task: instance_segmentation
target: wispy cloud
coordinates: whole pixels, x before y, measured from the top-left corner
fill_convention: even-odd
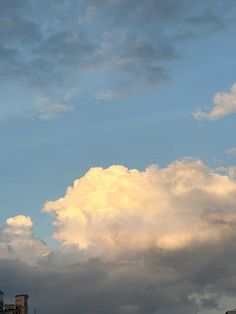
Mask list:
[[[66,112],[72,111],[73,109],[72,105],[66,101],[66,98],[63,99],[63,102],[53,102],[49,97],[45,97],[41,96],[36,99],[36,108],[35,106],[36,111],[36,115],[39,119],[44,120],[52,120],[56,118]]]
[[[122,89],[118,90],[104,89],[103,89],[99,91],[95,94],[95,97],[96,101],[101,102],[106,102],[120,100],[125,97],[132,93],[132,89],[130,88]]]
[[[119,98],[119,93],[116,92],[109,89],[104,89],[100,91],[95,95],[95,99],[98,101],[107,101]]]

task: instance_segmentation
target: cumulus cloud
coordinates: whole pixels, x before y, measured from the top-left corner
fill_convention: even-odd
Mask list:
[[[227,172],[230,177],[235,178],[236,178],[236,167],[234,166],[232,166],[228,168],[228,172]]]
[[[75,181],[72,187],[68,188],[65,196],[55,201],[47,202],[44,207],[44,211],[55,214],[55,224],[57,231],[54,237],[65,245],[74,245],[97,254],[102,254],[106,252],[118,253],[122,251],[131,251],[147,249],[152,247],[170,250],[180,249],[193,245],[199,245],[206,242],[211,243],[219,241],[223,234],[232,234],[230,220],[235,221],[234,211],[235,207],[236,183],[232,178],[220,174],[209,168],[200,161],[190,160],[183,160],[172,163],[167,168],[150,167],[142,172],[135,169],[128,169],[122,166],[112,166],[106,169],[100,168],[92,168],[81,178]]]
[[[213,102],[214,106],[212,110],[208,112],[203,111],[199,111],[194,114],[195,119],[200,120],[205,120],[203,119],[210,120],[215,120],[220,119],[228,115],[236,113],[236,83],[234,83],[231,88],[231,91],[228,93],[223,92],[221,93],[216,93],[213,99]]]
[[[32,220],[27,216],[18,216],[9,218],[0,230],[0,269],[1,285],[11,291],[27,291],[31,296],[31,304],[35,305],[40,313],[56,312],[60,314],[73,312],[107,314],[126,314],[130,313],[143,314],[195,313],[204,314],[213,312],[218,314],[228,309],[226,300],[236,293],[234,260],[236,256],[236,182],[225,170],[224,174],[206,166],[202,161],[189,159],[177,161],[165,167],[152,166],[143,171],[127,168],[123,166],[112,166],[108,168],[92,168],[83,176],[74,182],[73,186],[68,188],[65,196],[58,200],[45,203],[44,210],[54,215],[57,232],[55,236],[63,245],[50,251],[32,232]]]
[[[23,215],[19,215],[7,219],[4,225],[0,230],[0,259],[18,259],[27,263],[28,264],[34,264],[38,262],[42,257],[50,251],[46,244],[39,239],[35,237],[32,231],[33,224],[31,218]]]

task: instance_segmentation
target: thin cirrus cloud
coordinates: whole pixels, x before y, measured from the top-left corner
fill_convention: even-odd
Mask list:
[[[234,114],[236,113],[236,83],[234,83],[231,88],[231,90],[229,93],[225,92],[216,93],[214,96],[213,101],[213,109],[207,112],[208,111],[201,111],[201,110],[194,113],[194,118],[198,120],[217,120],[229,115]]]

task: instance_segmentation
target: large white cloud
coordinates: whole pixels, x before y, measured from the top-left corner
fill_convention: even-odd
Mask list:
[[[74,182],[73,187],[69,187],[64,197],[55,201],[45,203],[45,210],[55,215],[56,237],[63,245],[51,250],[32,234],[33,225],[30,218],[22,215],[10,218],[0,230],[0,273],[1,285],[11,291],[25,291],[31,295],[31,304],[37,304],[37,309],[42,313],[54,312],[63,313],[75,311],[83,313],[113,314],[136,313],[168,314],[187,313],[220,313],[232,307],[233,301],[227,301],[236,291],[236,271],[234,266],[236,253],[236,182],[228,169],[217,171],[208,167],[201,161],[188,159],[175,162],[164,168],[153,166],[144,171],[130,170],[122,166],[113,166],[106,169],[100,168],[92,168],[82,177]]]
[[[211,120],[216,120],[224,117],[231,114],[236,113],[236,84],[235,82],[232,86],[231,91],[228,93],[223,92],[221,93],[217,93],[214,95],[213,102],[214,105],[212,110],[208,112],[203,111],[199,111],[194,114],[194,117],[198,120],[202,120],[206,119]]]
[[[152,247],[170,250],[174,250],[204,243],[214,243],[221,240],[223,234],[229,236],[233,233],[231,226],[236,220],[236,181],[227,175],[223,175],[209,168],[200,161],[188,159],[175,162],[164,168],[153,166],[142,172],[134,169],[130,170],[122,166],[112,166],[106,169],[100,168],[92,168],[82,177],[74,182],[73,186],[68,188],[65,196],[55,201],[45,203],[44,211],[55,214],[55,224],[57,231],[54,237],[65,245],[76,245],[82,249],[98,254],[107,252],[116,254],[125,251],[145,249]]]
[[[39,239],[34,236],[32,230],[33,224],[31,218],[23,215],[19,215],[7,219],[4,225],[0,230],[0,259],[18,259],[27,263],[28,264],[34,264],[38,262],[45,254],[49,253],[50,249]]]

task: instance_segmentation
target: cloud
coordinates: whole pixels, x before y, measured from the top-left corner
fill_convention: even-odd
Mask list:
[[[9,259],[13,260],[18,259],[27,263],[28,264],[34,264],[38,262],[44,255],[49,253],[49,248],[39,239],[34,236],[32,232],[33,222],[32,224],[31,218],[23,215],[19,215],[7,219],[4,226],[0,230],[0,259]]]
[[[216,14],[214,14],[210,11],[207,11],[202,14],[203,15],[197,16],[193,16],[185,20],[191,24],[198,26],[198,27],[202,25],[206,26],[206,24],[209,28],[208,31],[210,32],[215,31],[222,30],[224,29],[226,25],[225,24],[220,17]]]
[[[126,1],[122,0],[112,1],[97,0],[55,1],[48,2],[44,1],[10,1],[2,0],[0,4],[0,82],[25,83],[30,91],[50,98],[53,105],[51,111],[64,113],[68,110],[62,101],[56,101],[60,96],[61,91],[65,91],[69,88],[78,88],[77,97],[84,94],[95,95],[97,90],[119,90],[119,94],[127,96],[126,90],[136,92],[141,85],[143,89],[155,84],[159,84],[169,79],[172,62],[177,62],[182,53],[179,38],[192,40],[197,36],[208,34],[215,30],[222,29],[230,23],[230,16],[234,14],[234,4],[229,2],[223,4],[219,1],[200,1],[201,5],[192,5],[188,1],[182,0],[177,3],[173,1],[154,0],[144,1],[136,0]],[[102,98],[106,97],[106,101],[113,102],[116,98],[103,93]],[[121,81],[125,87],[123,92],[120,87]],[[98,76],[100,80],[93,79]],[[150,30],[155,29],[155,34]]]
[[[131,89],[124,90],[120,90],[116,91],[108,89],[103,89],[99,91],[95,94],[95,99],[99,102],[108,102],[112,100],[119,100],[125,97],[126,96],[130,93],[131,93]]]
[[[151,167],[142,172],[135,169],[128,169],[122,166],[112,166],[106,169],[100,168],[92,168],[81,178],[75,181],[72,187],[68,188],[65,196],[55,201],[47,202],[44,207],[44,211],[54,214],[57,231],[54,237],[65,245],[76,245],[80,248],[88,250],[93,254],[118,254],[124,251],[133,251],[147,249],[152,247],[170,250],[176,250],[203,243],[211,243],[219,241],[224,233],[231,235],[231,228],[228,217],[234,221],[236,183],[232,178],[219,174],[206,166],[201,161],[189,160],[182,160],[174,163],[165,168]],[[216,221],[223,221],[217,224]]]
[[[230,167],[228,169],[228,175],[233,178],[236,178],[236,167],[234,166]]]
[[[6,42],[9,40],[9,36],[10,36],[12,41],[19,44],[21,43],[25,43],[25,44],[30,41],[31,43],[41,39],[41,35],[37,25],[32,21],[26,19],[22,19],[19,17],[12,18],[8,17],[4,17],[0,18],[0,37],[1,41]]]
[[[95,312],[99,314],[144,314],[195,313],[204,314],[213,312],[219,314],[229,309],[224,300],[236,293],[234,260],[236,256],[236,181],[226,173],[222,174],[207,166],[200,160],[187,159],[174,162],[166,167],[151,166],[144,171],[129,169],[123,166],[112,166],[108,168],[92,168],[83,176],[74,182],[73,186],[68,188],[65,196],[58,200],[46,203],[44,210],[54,215],[56,231],[56,237],[63,245],[54,249],[50,249],[32,234],[32,220],[25,216],[10,217],[0,230],[0,260],[1,288],[11,292],[23,291],[30,294],[30,304],[43,314],[50,312],[65,313],[79,312],[87,314]]]
[[[69,30],[71,31],[63,31],[53,34],[48,38],[43,41],[37,51],[43,57],[50,60],[50,62],[54,62],[55,60],[60,64],[64,66],[71,65],[75,65],[84,62],[88,56],[92,55],[96,46],[92,44],[92,42],[82,34],[81,34],[77,28],[77,31]]]
[[[27,291],[30,295],[30,304],[43,314],[55,311],[60,314],[76,312],[81,313],[115,314],[142,313],[173,313],[177,314],[180,311],[186,314],[197,309],[193,301],[190,301],[183,295],[188,292],[188,288],[180,289],[179,279],[175,272],[169,268],[162,267],[150,270],[149,266],[146,262],[126,263],[107,263],[97,260],[93,260],[67,269],[62,271],[49,271],[38,268],[32,268],[21,263],[7,262],[0,261],[1,279],[1,285],[8,287],[8,291]],[[170,289],[168,292],[167,285]]]
[[[151,313],[155,314],[164,313],[187,313],[192,312],[205,313],[203,309],[213,310],[215,314],[222,313],[223,307],[220,311],[216,310],[220,305],[223,291],[227,294],[227,286],[232,282],[230,289],[232,294],[235,288],[235,283],[230,276],[235,276],[234,262],[227,257],[229,253],[233,259],[232,243],[226,242],[223,250],[220,245],[200,248],[190,248],[176,252],[165,251],[167,252],[148,251],[141,255],[137,255],[131,260],[117,260],[107,262],[101,259],[92,259],[62,268],[32,267],[18,261],[6,261],[0,260],[1,282],[2,287],[7,287],[7,292],[25,291],[30,294],[30,306],[44,314],[55,311],[60,314],[74,312],[75,310],[86,314],[94,312],[99,314],[132,313],[144,314]],[[223,266],[219,270],[219,265]]]
[[[30,1],[28,0],[13,0],[10,2],[7,0],[1,0],[0,5],[0,16],[12,16],[19,12],[19,11],[23,9],[23,10],[29,5]]]
[[[227,154],[234,155],[236,154],[236,147],[232,147],[225,150],[226,155]]]
[[[228,115],[236,113],[236,83],[234,83],[231,88],[231,89],[230,93],[226,93],[224,92],[220,93],[216,93],[214,96],[213,101],[214,106],[212,110],[208,112],[200,111],[196,112],[194,115],[195,119],[200,120],[215,120],[220,119]]]
[[[63,99],[64,103],[55,103],[48,97],[41,97],[43,96],[36,98],[36,115],[42,120],[52,120],[56,118],[62,114],[69,111],[73,110],[73,108],[70,103],[68,103],[66,98]]]
[[[116,99],[118,97],[119,99],[119,93],[116,92],[108,89],[104,89],[100,91],[96,94],[96,96],[95,97],[97,101],[108,101],[112,99]]]
[[[232,7],[233,3],[224,6],[220,1],[201,1],[196,5],[192,4],[185,0],[181,0],[177,3],[170,0],[148,0],[145,4],[140,0],[131,0],[128,2],[124,0],[119,0],[115,1],[111,0],[107,1],[103,0],[92,0],[90,3],[90,8],[92,3],[92,7],[101,11],[112,10],[114,17],[114,23],[119,24],[128,22],[135,25],[139,22],[143,26],[153,23],[160,25],[174,21],[176,21],[181,17],[183,17],[185,22],[192,24],[202,24],[202,23],[215,25],[224,24],[224,19],[220,18],[217,13],[223,13],[219,10],[223,8],[226,10]]]

